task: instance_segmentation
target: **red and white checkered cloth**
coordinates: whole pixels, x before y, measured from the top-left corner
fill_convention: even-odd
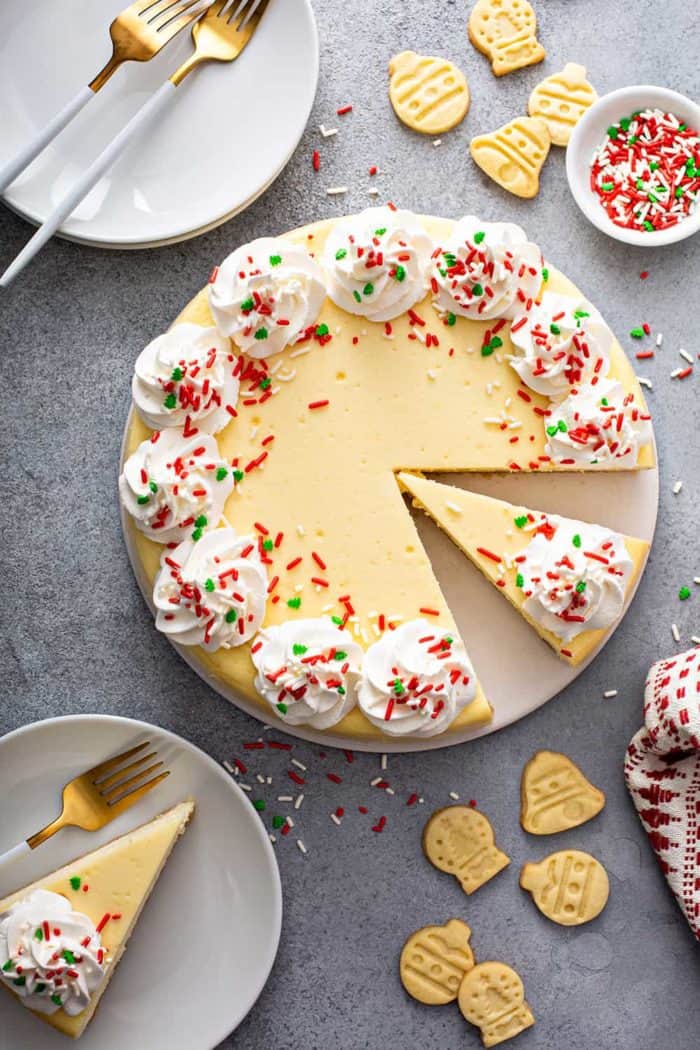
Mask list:
[[[700,647],[654,664],[651,668],[645,686],[644,709],[645,727],[636,734],[629,745],[625,762],[625,779],[640,818],[668,882],[696,938],[700,939]]]

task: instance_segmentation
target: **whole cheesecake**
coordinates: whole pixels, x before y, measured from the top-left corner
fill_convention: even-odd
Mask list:
[[[261,718],[369,740],[387,735],[421,738],[486,723],[492,712],[424,549],[401,491],[397,473],[636,470],[654,466],[651,426],[644,398],[628,361],[601,315],[516,226],[466,217],[458,222],[413,214],[387,206],[242,245],[214,270],[209,285],[187,305],[171,329],[146,347],[136,363],[120,493],[139,566],[152,585],[157,626],[177,644],[198,646],[201,662],[213,677],[259,705]],[[560,588],[562,639],[572,637],[571,599],[576,606],[574,634],[585,634],[590,621],[598,646],[620,615],[621,604],[593,598],[615,586],[625,593],[644,558],[640,556],[619,578],[600,561],[585,562],[574,585]],[[533,585],[547,603],[550,594],[535,575]],[[547,623],[556,641],[557,610]]]

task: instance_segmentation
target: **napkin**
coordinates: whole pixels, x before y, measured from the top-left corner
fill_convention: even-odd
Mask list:
[[[644,828],[666,878],[696,938],[700,939],[700,647],[655,663],[651,668],[645,685],[644,708],[645,727],[634,736],[629,745],[624,766],[626,782]]]

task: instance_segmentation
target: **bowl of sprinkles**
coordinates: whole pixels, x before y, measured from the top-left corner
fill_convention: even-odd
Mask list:
[[[700,228],[700,106],[671,89],[651,86],[632,86],[612,92],[598,100],[586,113],[574,129],[567,150],[566,164],[568,181],[577,204],[586,216],[599,230],[620,241],[645,247],[671,244],[690,236]]]

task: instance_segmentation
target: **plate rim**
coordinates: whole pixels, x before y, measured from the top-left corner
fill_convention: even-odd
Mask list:
[[[18,727],[0,736],[0,751],[9,743],[22,736],[57,723],[88,721],[109,725],[120,725],[162,735],[170,742],[175,742],[205,761],[205,765],[232,790],[234,795],[243,803],[242,809],[255,832],[260,838],[273,877],[274,893],[272,904],[272,945],[269,957],[265,959],[264,974],[252,998],[242,1011],[237,1013],[232,1027],[228,1027],[216,1036],[215,1046],[236,1030],[255,1005],[268,982],[278,954],[282,928],[283,910],[283,899],[281,875],[275,852],[262,824],[256,817],[245,794],[237,783],[213,758],[197,745],[169,729],[136,718],[97,712],[59,715],[37,720]],[[208,1041],[205,1050],[211,1050]]]

